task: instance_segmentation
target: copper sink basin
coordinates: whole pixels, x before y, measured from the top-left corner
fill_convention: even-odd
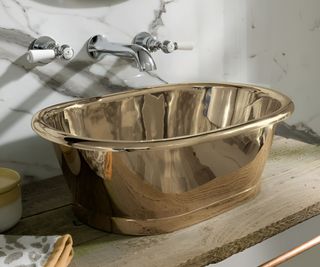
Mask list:
[[[157,234],[173,231],[207,219],[231,208],[256,195],[259,190],[260,178],[271,145],[276,123],[286,118],[292,113],[294,106],[289,98],[272,90],[254,86],[234,84],[195,83],[170,85],[143,89],[60,104],[43,109],[34,116],[32,123],[33,129],[42,137],[54,143],[60,164],[74,199],[73,208],[76,216],[84,222],[94,227],[111,232],[139,235]]]

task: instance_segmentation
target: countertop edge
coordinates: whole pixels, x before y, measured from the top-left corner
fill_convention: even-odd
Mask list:
[[[176,266],[179,267],[186,267],[205,266],[209,264],[217,263],[235,254],[243,251],[248,248],[253,246],[265,240],[290,228],[311,218],[320,214],[320,202],[318,202],[300,211],[286,217],[278,221],[247,235],[242,238],[233,241],[220,247],[215,248],[189,260]]]

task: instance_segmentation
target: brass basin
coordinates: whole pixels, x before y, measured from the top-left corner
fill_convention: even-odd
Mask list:
[[[32,123],[33,129],[42,137],[54,143],[60,164],[73,196],[73,206],[76,216],[84,222],[92,226],[106,231],[136,235],[145,235],[169,232],[197,223],[227,210],[256,195],[259,190],[260,178],[272,142],[275,124],[286,118],[292,113],[294,106],[289,98],[277,92],[260,87],[235,84],[195,83],[155,87],[65,103],[45,108],[34,116]]]

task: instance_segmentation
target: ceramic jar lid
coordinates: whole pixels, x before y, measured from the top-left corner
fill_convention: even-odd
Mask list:
[[[16,171],[6,168],[0,168],[0,194],[2,194],[10,191],[13,189],[20,183],[21,179],[19,173],[16,172]]]

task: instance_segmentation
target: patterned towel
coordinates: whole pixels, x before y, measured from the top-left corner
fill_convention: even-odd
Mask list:
[[[0,266],[3,267],[67,267],[70,263],[73,257],[72,240],[71,235],[55,236],[22,236],[0,235]]]

